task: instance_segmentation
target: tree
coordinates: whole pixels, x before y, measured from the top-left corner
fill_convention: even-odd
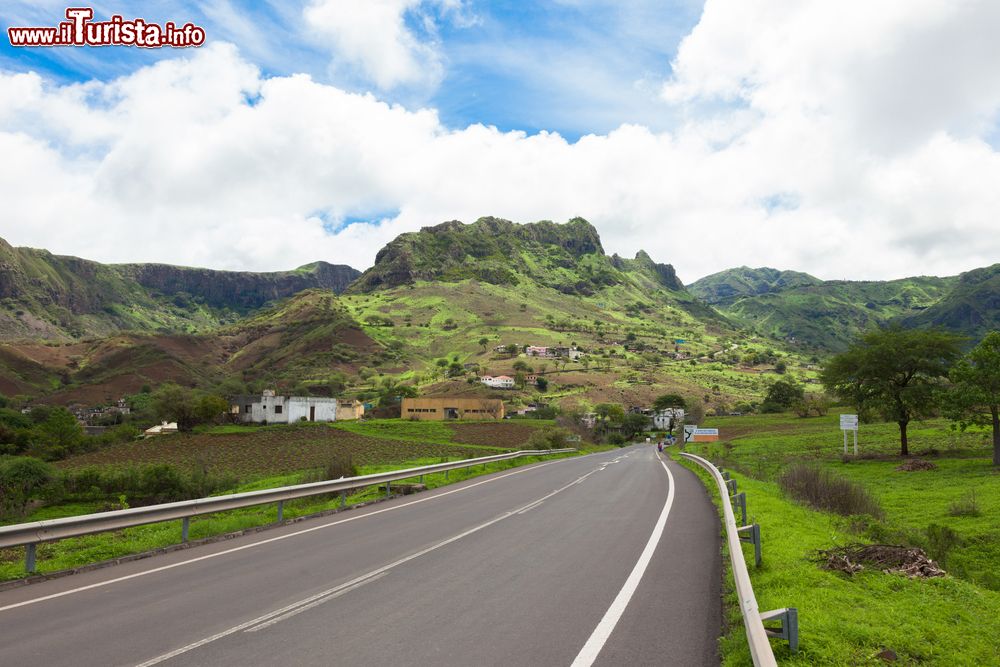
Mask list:
[[[960,337],[940,330],[909,330],[894,327],[870,332],[828,363],[822,375],[823,384],[834,395],[855,405],[863,419],[875,414],[887,421],[894,421],[899,427],[902,457],[908,455],[907,426],[912,419],[931,415],[938,404],[942,379],[947,376],[950,366],[959,356]]]
[[[992,331],[977,346],[955,364],[949,375],[953,385],[945,404],[947,415],[958,422],[963,431],[971,425],[988,426],[992,427],[993,453],[993,464],[1000,467],[1000,332]]]
[[[229,410],[229,402],[217,395],[198,391],[167,382],[154,392],[152,401],[154,413],[159,420],[176,422],[180,431],[190,431],[196,424],[210,422]]]
[[[665,394],[660,396],[659,396],[654,400],[653,407],[655,410],[660,411],[670,408],[680,408],[682,409],[686,407],[686,401],[680,394]]]
[[[505,346],[505,350],[506,354],[510,357],[515,357],[518,353],[518,349],[519,349],[517,345],[512,343]]]
[[[0,515],[22,515],[31,497],[48,485],[56,476],[56,470],[49,464],[39,459],[31,457],[11,457],[0,460]]]
[[[536,387],[539,392],[543,393],[547,391],[548,385],[548,380],[543,377],[538,377],[536,381]]]
[[[631,439],[644,432],[646,428],[650,423],[650,418],[645,415],[637,413],[628,413],[622,421],[622,433],[627,439]]]
[[[762,412],[768,413],[781,412],[788,409],[794,404],[802,400],[804,396],[804,391],[801,386],[792,380],[787,380],[783,379],[773,383],[769,388],[761,408]]]
[[[486,353],[489,342],[489,338],[483,337],[479,339],[478,344],[483,348],[483,352]]]
[[[74,415],[64,408],[60,407],[49,410],[46,419],[35,428],[34,439],[43,458],[51,460],[64,458],[73,452],[82,442],[85,436],[83,430],[77,421]]]

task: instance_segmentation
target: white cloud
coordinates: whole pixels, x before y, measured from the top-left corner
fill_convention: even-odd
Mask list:
[[[989,3],[883,3],[856,11],[853,3],[797,2],[784,5],[708,1],[701,23],[682,44],[663,95],[686,122],[665,133],[632,124],[570,144],[557,134],[506,132],[479,125],[445,128],[434,109],[412,110],[317,82],[305,75],[264,77],[231,46],[220,44],[145,68],[113,82],[58,86],[31,74],[0,74],[0,235],[15,243],[107,261],[158,261],[236,269],[269,270],[289,268],[319,259],[366,268],[383,245],[400,233],[451,219],[496,215],[523,222],[584,216],[598,226],[607,250],[630,254],[644,248],[658,261],[673,262],[684,280],[741,264],[805,270],[825,278],[886,278],[917,274],[949,274],[1000,261],[996,216],[1000,206],[1000,154],[984,140],[1000,107],[1000,76],[993,40],[1000,13]],[[405,59],[384,62],[386,82],[406,79]],[[325,227],[359,217],[387,217],[329,232]]]
[[[398,86],[433,86],[439,82],[443,74],[441,55],[433,42],[423,41],[408,28],[405,21],[405,13],[420,8],[423,0],[366,0],[360,3],[337,0],[313,0],[303,13],[307,25],[323,40],[328,40],[335,55],[335,67],[339,58],[345,59],[352,66],[361,68],[367,77],[383,90],[389,90]],[[425,30],[433,34],[435,22],[425,13],[422,23]],[[442,0],[443,9],[457,11],[456,3],[452,0]]]

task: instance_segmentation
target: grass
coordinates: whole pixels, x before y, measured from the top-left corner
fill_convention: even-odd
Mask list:
[[[745,547],[753,585],[761,611],[791,606],[799,609],[800,651],[793,655],[785,642],[771,641],[780,665],[885,665],[876,655],[888,647],[898,655],[900,664],[961,665],[995,664],[1000,655],[994,638],[1000,634],[1000,594],[954,577],[920,580],[865,571],[851,577],[822,569],[811,559],[815,550],[854,540],[844,519],[804,507],[783,497],[776,484],[733,473],[740,490],[747,493],[749,514],[761,526],[764,561],[759,569],[753,568],[752,547]],[[727,632],[720,642],[724,665],[745,665],[751,663],[727,560],[726,586]],[[701,474],[700,468],[684,462]]]
[[[933,471],[899,472],[898,435],[894,425],[861,425],[862,453],[875,458],[844,459],[836,415],[811,419],[774,415],[714,420],[724,439],[721,443],[689,445],[689,451],[726,464],[741,490],[747,492],[748,512],[762,529],[764,564],[750,573],[761,610],[792,606],[800,610],[800,653],[792,656],[783,642],[772,642],[781,665],[851,665],[884,664],[878,653],[887,648],[897,653],[899,664],[962,665],[997,664],[1000,654],[995,638],[1000,635],[1000,580],[994,572],[1000,553],[1000,477],[990,465],[990,451],[979,434],[954,435],[944,421],[929,421],[912,427],[911,452],[919,452],[938,466]],[[868,571],[853,576],[822,570],[813,559],[817,550],[859,541],[910,544],[924,548],[935,560],[945,560],[949,576],[938,579],[914,579]],[[776,481],[782,471],[802,461],[851,481],[874,495],[886,516],[881,521],[868,516],[843,517],[807,507],[783,494]],[[727,592],[728,628],[721,645],[725,665],[748,664],[749,655],[733,591]]]
[[[172,521],[41,544],[37,547],[38,573],[50,573],[145,552],[177,544],[180,540],[181,521]],[[189,540],[197,540],[271,524],[277,521],[277,505],[271,504],[194,517],[190,521]],[[425,475],[423,482],[427,488],[433,488],[543,460],[567,457],[575,454],[557,454],[500,461],[452,471]],[[325,495],[288,501],[284,505],[284,519],[288,519],[335,510],[341,505],[337,494]],[[0,549],[0,582],[25,577],[23,568],[24,548]],[[82,504],[76,503],[38,510],[23,521],[33,521],[98,511],[103,503]],[[309,471],[294,474],[263,477],[238,487],[235,491],[242,492],[300,483]],[[460,459],[456,457],[414,459],[403,464],[359,465],[359,474],[363,475],[422,466]],[[373,501],[384,494],[384,487],[368,487],[347,496],[347,503],[351,505]]]

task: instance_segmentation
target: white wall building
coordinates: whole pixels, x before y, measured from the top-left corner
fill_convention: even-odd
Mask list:
[[[321,397],[288,397],[275,395],[274,390],[265,390],[261,396],[236,396],[231,403],[231,411],[239,421],[247,423],[293,423],[301,421],[312,421],[327,422],[336,420],[337,406],[337,399]]]
[[[495,377],[489,376],[483,376],[480,378],[480,382],[488,387],[502,389],[513,389],[515,385],[513,377],[503,375]]]
[[[655,412],[653,416],[653,422],[656,429],[665,430],[669,430],[670,426],[670,420],[673,419],[675,427],[684,421],[685,410],[681,408],[668,408],[663,410]]]

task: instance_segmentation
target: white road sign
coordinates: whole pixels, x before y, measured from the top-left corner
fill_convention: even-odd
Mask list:
[[[840,426],[841,430],[858,430],[858,415],[854,414],[842,414],[840,417]]]

